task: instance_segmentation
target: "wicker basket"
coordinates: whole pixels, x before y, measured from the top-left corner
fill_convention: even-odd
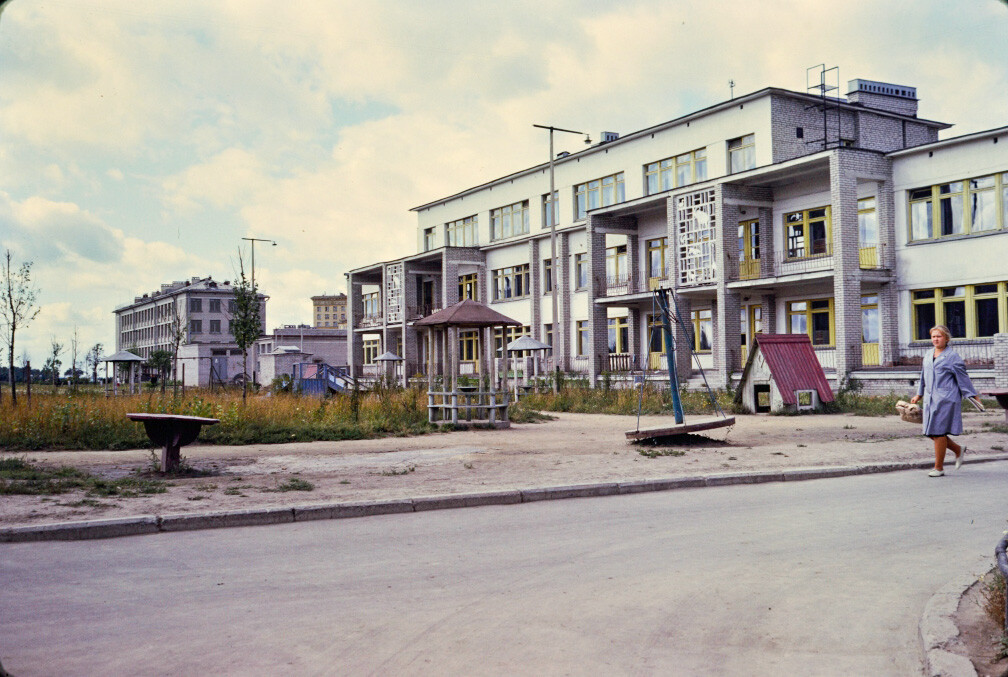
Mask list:
[[[923,420],[921,408],[917,404],[913,404],[899,399],[896,404],[896,408],[901,420],[912,423],[922,424]]]

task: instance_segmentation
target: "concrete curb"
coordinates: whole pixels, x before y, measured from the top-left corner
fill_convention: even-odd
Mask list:
[[[607,496],[648,492],[775,482],[792,482],[928,468],[933,464],[929,461],[815,468],[803,468],[779,471],[723,473],[701,476],[531,488],[518,490],[457,494],[400,499],[209,512],[166,515],[162,516],[144,515],[134,517],[0,528],[0,543],[107,538],[200,529],[291,523],[323,519],[339,519],[493,505],[510,505],[536,501]],[[1008,460],[1005,455],[971,455],[968,464]]]
[[[951,580],[934,594],[927,603],[918,626],[925,664],[925,674],[931,677],[977,677],[977,673],[971,661],[966,657],[949,651],[950,646],[954,643],[960,634],[953,618],[962,597],[971,586],[980,578],[972,574],[963,574]]]

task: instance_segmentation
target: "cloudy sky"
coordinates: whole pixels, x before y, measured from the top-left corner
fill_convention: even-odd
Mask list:
[[[53,337],[65,343],[78,325],[81,345],[114,344],[112,309],[168,281],[198,276],[234,279],[242,236],[275,239],[278,247],[256,246],[256,279],[269,300],[268,326],[310,321],[310,295],[344,291],[346,269],[415,252],[417,225],[411,207],[545,160],[547,139],[532,123],[627,133],[729,98],[729,79],[738,95],[773,86],[804,90],[808,66],[839,66],[841,83],[858,77],[917,86],[921,116],[956,124],[945,136],[1008,125],[1008,9],[1002,0],[835,1],[585,0],[466,2],[455,0],[294,0],[288,4],[255,0],[9,0],[0,15],[0,249],[10,249],[17,261],[30,260],[40,292],[41,313],[17,341],[40,366]],[[580,147],[580,137],[569,137],[570,150]]]

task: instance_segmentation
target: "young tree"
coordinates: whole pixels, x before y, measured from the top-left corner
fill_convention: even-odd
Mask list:
[[[77,365],[79,337],[78,326],[75,324],[73,333],[71,339],[71,372],[72,370],[71,382],[73,390],[77,391],[78,371]]]
[[[178,370],[178,354],[180,346],[187,338],[187,329],[186,318],[176,299],[172,301],[171,317],[168,327],[168,342],[172,358],[173,390],[173,396],[177,396],[179,379]]]
[[[92,382],[96,384],[97,382],[97,368],[100,363],[100,359],[103,351],[103,343],[96,343],[86,354],[85,360],[87,367],[91,369],[92,373]]]
[[[172,353],[163,349],[156,349],[151,352],[147,360],[147,365],[158,372],[161,382],[161,390],[164,394],[166,387],[166,381],[171,370],[172,366]]]
[[[55,337],[51,337],[51,348],[50,357],[47,361],[45,366],[51,369],[52,380],[54,388],[54,393],[58,386],[59,369],[62,363],[59,357],[62,353],[64,348],[63,344],[56,341]]]
[[[0,264],[0,316],[4,327],[3,340],[8,350],[9,373],[8,377],[11,390],[12,405],[16,406],[17,400],[13,374],[16,332],[18,328],[26,327],[37,315],[40,309],[37,305],[37,290],[32,283],[30,274],[32,262],[24,262],[19,267],[12,263],[12,252],[8,248]]]
[[[247,396],[247,350],[262,333],[261,324],[262,324],[258,292],[256,286],[248,281],[245,275],[242,258],[239,251],[239,277],[234,287],[235,303],[231,331],[235,342],[242,351],[243,365],[242,385],[243,389],[243,403]]]

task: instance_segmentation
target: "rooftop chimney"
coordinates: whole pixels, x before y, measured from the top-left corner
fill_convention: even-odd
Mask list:
[[[916,117],[918,104],[915,87],[874,81],[862,79],[855,79],[848,82],[848,103],[908,116]]]

